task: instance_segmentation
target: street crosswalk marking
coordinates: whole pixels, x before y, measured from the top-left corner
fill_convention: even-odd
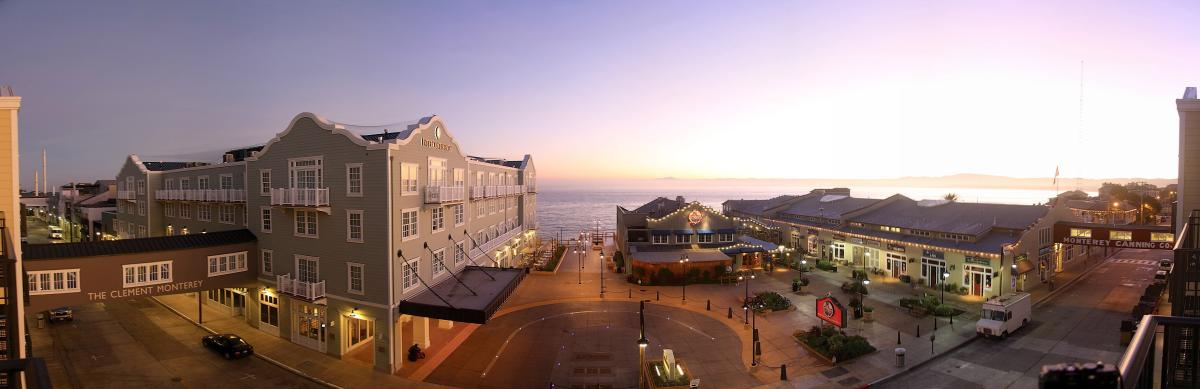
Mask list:
[[[1152,266],[1157,265],[1157,262],[1153,260],[1128,259],[1127,259],[1112,259],[1111,262],[1116,263],[1122,263],[1140,265],[1148,266]]]

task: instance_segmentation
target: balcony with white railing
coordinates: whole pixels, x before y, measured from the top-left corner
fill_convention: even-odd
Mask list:
[[[425,203],[430,204],[436,204],[457,202],[461,202],[464,200],[465,188],[460,186],[427,186],[425,189]]]
[[[518,227],[485,242],[480,243],[480,245],[472,249],[470,252],[472,258],[477,258],[496,249],[522,233],[524,229],[519,226]]]
[[[499,190],[499,186],[486,186],[485,189],[485,196],[488,197],[497,197],[498,195]]]
[[[271,204],[274,206],[299,207],[326,207],[330,205],[329,188],[271,188]]]
[[[133,190],[121,190],[116,193],[119,200],[137,200],[136,192]]]
[[[472,199],[477,199],[485,197],[485,187],[481,186],[471,186],[470,189],[470,194]]]
[[[161,201],[184,201],[207,202],[246,202],[245,189],[162,189],[155,191],[155,199]]]
[[[306,282],[292,278],[290,274],[277,275],[277,287],[279,292],[312,301],[326,297],[324,280],[316,282]]]

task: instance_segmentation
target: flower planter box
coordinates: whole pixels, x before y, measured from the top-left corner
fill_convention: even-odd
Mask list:
[[[869,355],[873,354],[879,351],[878,349],[855,357],[844,360],[837,360],[835,361],[833,357],[825,355],[799,338],[808,334],[807,331],[798,331],[792,337],[799,345],[807,350],[812,355],[832,366],[842,363],[845,363]]]

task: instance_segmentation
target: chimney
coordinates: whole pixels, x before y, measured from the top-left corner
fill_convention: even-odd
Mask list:
[[[685,201],[684,197],[680,196],[677,196],[676,199],[676,201],[680,203],[684,203]]]

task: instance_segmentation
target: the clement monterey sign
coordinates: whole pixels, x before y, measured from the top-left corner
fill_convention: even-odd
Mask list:
[[[1054,243],[1119,248],[1155,249],[1169,250],[1174,247],[1174,237],[1170,226],[1146,225],[1104,225],[1098,224],[1061,222],[1054,225]]]
[[[846,328],[846,314],[844,308],[837,299],[831,296],[827,296],[816,300],[816,317],[834,326],[841,328]]]

